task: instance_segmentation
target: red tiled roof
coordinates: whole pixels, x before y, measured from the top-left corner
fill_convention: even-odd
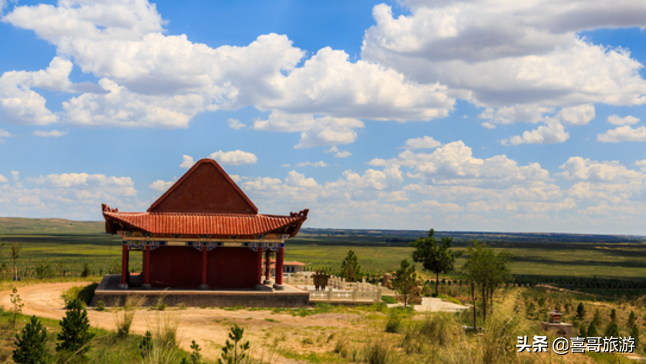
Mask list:
[[[213,235],[226,237],[233,236],[251,236],[270,233],[289,234],[292,238],[296,235],[302,224],[307,218],[308,209],[298,213],[293,213],[289,216],[283,216],[256,214],[230,214],[198,213],[148,212],[144,213],[132,212],[119,212],[104,205],[103,213],[106,223],[106,232],[113,233],[120,229],[130,230],[137,229],[155,234],[188,234]],[[116,224],[122,225],[118,229]]]

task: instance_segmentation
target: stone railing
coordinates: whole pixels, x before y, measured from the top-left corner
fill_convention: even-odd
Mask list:
[[[375,285],[365,282],[365,278],[362,282],[348,282],[343,278],[331,276],[328,282],[328,288],[324,291],[310,291],[310,299],[318,301],[323,300],[327,301],[338,300],[366,301],[381,302],[381,284]]]

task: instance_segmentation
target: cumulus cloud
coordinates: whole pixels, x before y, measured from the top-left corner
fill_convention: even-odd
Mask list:
[[[337,146],[333,146],[323,152],[328,153],[336,153],[333,155],[337,158],[345,158],[351,155],[352,155],[352,153],[348,151],[342,151],[337,148]]]
[[[155,191],[160,192],[164,192],[168,190],[175,182],[176,181],[169,181],[157,180],[150,184],[149,183],[149,188]]]
[[[178,166],[181,168],[188,169],[192,167],[195,163],[194,159],[191,156],[187,155],[183,155],[182,158],[182,163]]]
[[[628,125],[624,125],[607,131],[603,133],[597,135],[597,140],[602,142],[611,143],[617,143],[627,141],[639,141],[641,142],[646,141],[646,127],[642,126],[634,128]]]
[[[439,141],[437,141],[431,137],[426,136],[419,138],[409,139],[405,141],[405,148],[413,150],[420,149],[429,149],[436,148],[442,145]]]
[[[537,163],[531,163],[526,166],[518,166],[517,162],[503,155],[499,155],[484,159],[474,157],[472,150],[461,141],[457,141],[446,144],[430,153],[415,153],[409,150],[401,152],[398,157],[390,160],[374,159],[369,163],[373,165],[399,165],[411,168],[416,174],[411,177],[422,178],[427,184],[458,185],[464,184],[471,185],[493,185],[500,189],[515,183],[525,183],[529,184],[549,180],[549,173]]]
[[[4,142],[3,138],[12,137],[13,137],[13,135],[6,131],[2,129],[0,129],[0,143]]]
[[[612,115],[608,117],[608,123],[615,125],[631,125],[635,124],[640,121],[640,119],[636,117],[629,115],[625,117],[622,118],[617,115]]]
[[[0,183],[4,183],[8,182],[8,179],[7,178],[0,174]]]
[[[269,116],[267,120],[256,120],[254,123],[254,129],[259,130],[291,132],[296,132],[301,131],[301,136],[299,142],[294,148],[308,148],[320,146],[333,146],[341,144],[349,144],[354,142],[357,137],[356,128],[363,128],[365,124],[361,121],[353,118],[337,118],[329,116],[317,117],[310,114],[289,115],[274,110]]]
[[[615,105],[636,105],[645,103],[646,84],[637,71],[643,66],[631,57],[628,50],[595,45],[577,35],[580,31],[608,27],[646,27],[646,3],[623,2],[614,6],[599,0],[589,2],[571,1],[557,3],[547,0],[524,2],[510,2],[502,0],[466,1],[402,1],[410,10],[410,14],[394,17],[390,6],[381,4],[374,7],[373,14],[376,24],[366,31],[362,48],[362,58],[390,67],[408,76],[411,80],[422,84],[436,82],[447,86],[449,90],[462,90],[470,95],[465,98],[477,105],[489,108],[481,117],[491,119],[493,124],[520,121],[536,122],[559,107],[567,108],[594,103],[603,103]],[[587,123],[588,114],[579,115],[564,114],[561,122],[579,125]]]
[[[590,181],[616,181],[636,179],[645,179],[646,175],[640,172],[628,169],[617,161],[604,161],[600,162],[580,157],[571,157],[563,164],[559,168],[563,170],[560,174],[567,179],[571,180]]]
[[[63,136],[68,134],[68,131],[58,131],[56,130],[46,131],[37,130],[33,132],[33,135],[43,137],[58,137]]]
[[[325,161],[311,162],[307,161],[305,162],[300,162],[296,164],[296,167],[312,166],[315,167],[326,167],[330,165],[324,162]]]
[[[241,123],[239,119],[235,119],[231,118],[227,120],[227,122],[230,128],[233,129],[238,130],[246,127],[248,125]]]
[[[538,128],[531,131],[526,131],[520,136],[513,136],[507,139],[504,139],[500,142],[504,145],[535,144],[551,144],[563,142],[569,138],[569,133],[566,132],[562,124],[557,122],[552,121],[546,125],[540,126]]]
[[[241,150],[237,150],[224,152],[220,150],[209,155],[209,157],[215,160],[219,163],[225,165],[231,165],[254,164],[257,162],[257,158],[255,154],[249,152],[245,152]]]
[[[61,120],[73,124],[130,127],[184,128],[197,113],[223,109],[230,110],[252,105],[261,110],[278,110],[291,114],[321,114],[341,118],[368,118],[384,120],[427,120],[448,115],[454,104],[456,95],[437,82],[420,84],[411,81],[395,70],[362,60],[351,62],[347,53],[326,47],[317,52],[298,67],[305,55],[304,51],[294,46],[286,36],[274,34],[261,35],[247,46],[222,46],[215,48],[192,42],[184,35],[165,35],[164,22],[154,5],[145,0],[123,0],[109,2],[61,1],[56,5],[18,6],[3,17],[4,21],[17,27],[33,30],[38,36],[56,46],[57,56],[48,70],[50,82],[37,85],[30,72],[15,73],[7,72],[0,81],[0,103],[4,118],[16,123],[47,124]],[[63,113],[56,114],[47,109],[45,99],[30,88],[52,86],[55,91],[82,92],[63,103]],[[100,79],[98,85],[72,85],[68,79],[72,65],[71,60],[83,71]],[[231,127],[241,127],[241,123],[233,123]]]

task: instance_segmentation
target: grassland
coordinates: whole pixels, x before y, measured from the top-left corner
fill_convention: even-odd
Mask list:
[[[455,249],[464,249],[472,239],[484,240],[497,250],[503,249],[511,253],[513,258],[510,268],[514,275],[551,278],[562,277],[617,278],[625,280],[644,280],[646,276],[646,244],[641,237],[607,236],[597,235],[481,233],[473,232],[437,232],[438,236],[455,236]],[[21,243],[23,248],[18,264],[23,276],[33,276],[36,266],[42,262],[49,262],[55,269],[60,261],[64,262],[64,269],[72,276],[79,276],[84,263],[89,263],[93,275],[99,276],[107,272],[115,264],[119,264],[121,253],[119,236],[104,234],[102,222],[83,222],[58,219],[40,219],[0,218],[0,241],[6,244]],[[411,259],[410,241],[424,235],[425,231],[400,231],[303,229],[296,238],[288,241],[284,259],[310,263],[310,269],[323,268],[338,271],[340,263],[350,249],[356,252],[364,271],[376,274],[395,270],[402,259]],[[134,271],[141,271],[141,252],[132,251],[130,267]],[[0,267],[6,262],[5,271],[11,266],[8,256],[8,247],[1,248]],[[456,267],[461,267],[465,260],[464,256],[458,260]],[[460,273],[456,271],[446,277],[458,278]]]

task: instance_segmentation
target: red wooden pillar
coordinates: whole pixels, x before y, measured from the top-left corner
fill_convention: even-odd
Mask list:
[[[144,252],[143,271],[143,284],[142,288],[146,289],[150,289],[151,288],[150,283],[150,253],[151,249],[150,245],[146,245],[145,248]]]
[[[270,260],[271,254],[271,250],[267,250],[265,253],[265,284],[266,282],[267,284],[271,277]]]
[[[278,285],[282,285],[283,283],[283,275],[284,253],[284,248],[280,247],[276,256],[276,280],[275,284]]]
[[[122,266],[121,283],[118,287],[122,289],[127,289],[128,287],[127,275],[128,273],[129,251],[128,245],[126,242],[122,247]]]
[[[199,287],[201,289],[208,289],[208,285],[206,284],[207,274],[207,246],[203,246],[202,249],[202,270],[201,283]]]
[[[260,285],[262,284],[262,257],[263,251],[262,247],[258,247],[257,254],[257,284]]]

